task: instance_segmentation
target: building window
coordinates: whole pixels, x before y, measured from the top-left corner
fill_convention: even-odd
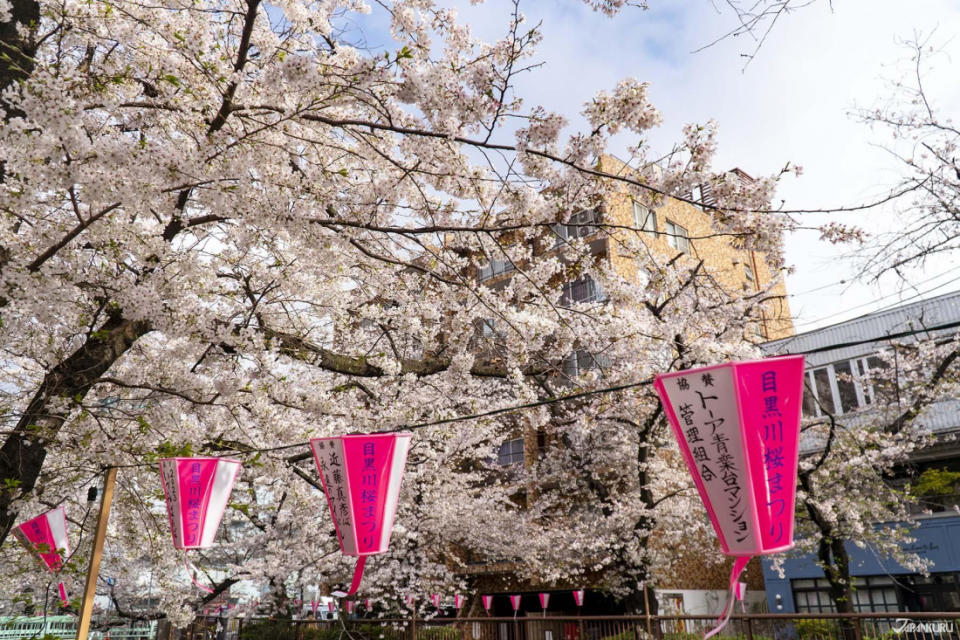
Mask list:
[[[606,299],[603,291],[599,284],[590,276],[586,275],[572,282],[564,283],[560,303],[563,306],[568,306],[574,303],[602,302]]]
[[[848,413],[874,405],[877,401],[877,390],[881,385],[870,380],[870,373],[887,368],[886,363],[874,355],[836,362],[825,366],[809,370],[805,374],[805,384],[803,404],[803,415],[810,418],[819,417],[827,412],[837,415]],[[883,395],[893,395],[888,392]]]
[[[610,367],[610,358],[604,354],[600,353],[591,353],[585,350],[579,350],[564,358],[562,366],[564,375],[570,378],[575,378],[587,371],[597,369],[602,370]]]
[[[898,579],[891,576],[869,576],[851,578],[854,595],[853,605],[856,612],[867,613],[873,612],[877,613],[905,611],[909,596],[907,592],[914,581],[913,576],[905,576],[899,579],[901,583],[898,587]],[[824,579],[799,579],[791,581],[797,613],[835,613],[836,609],[829,596],[828,582]],[[953,574],[942,574],[951,579]]]
[[[522,464],[524,460],[524,438],[517,438],[509,440],[503,442],[500,446],[498,454],[498,464],[501,466],[510,466],[516,464]]]
[[[516,267],[508,257],[504,255],[501,259],[496,259],[490,260],[489,264],[478,269],[478,281],[482,282],[496,276],[513,271]]]
[[[551,229],[555,237],[554,247],[577,238],[583,238],[593,234],[597,230],[594,225],[598,220],[598,213],[596,209],[587,209],[579,212],[571,216],[566,224],[558,224],[552,225]]]
[[[638,201],[633,201],[632,206],[633,206],[634,226],[637,230],[648,233],[654,237],[657,237],[658,233],[656,214],[655,212],[642,205]]]
[[[702,208],[701,205],[703,201],[703,190],[701,185],[697,184],[691,188],[691,199],[697,206]]]
[[[687,229],[669,220],[665,220],[665,233],[667,236],[667,241],[670,246],[677,250],[685,253],[689,253],[689,246],[688,233]]]

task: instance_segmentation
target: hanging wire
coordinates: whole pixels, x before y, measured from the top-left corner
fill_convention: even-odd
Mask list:
[[[477,413],[397,426],[389,429],[376,430],[368,433],[394,433],[402,431],[412,431],[429,427],[473,420],[516,412],[532,408],[570,401],[592,396],[618,392],[651,385],[654,378],[649,378],[641,381],[563,395]],[[804,351],[784,352],[776,355],[791,355],[810,354],[856,346],[960,327],[960,320],[932,326],[898,332],[887,335],[821,346]],[[254,447],[229,449],[210,457],[226,457],[232,455],[248,455],[300,448],[309,446],[309,440],[275,446],[259,448]],[[110,465],[106,467],[123,468],[148,467],[157,463],[149,462]]]

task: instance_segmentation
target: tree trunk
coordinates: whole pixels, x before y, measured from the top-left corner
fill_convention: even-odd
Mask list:
[[[42,383],[15,427],[0,449],[0,545],[4,542],[15,523],[17,516],[16,501],[35,489],[46,454],[48,443],[53,440],[77,403],[85,397],[94,383],[143,335],[150,330],[146,322],[126,320],[116,313],[97,331],[90,334],[83,345],[45,375]]]
[[[822,531],[818,549],[818,557],[824,569],[825,576],[829,586],[829,595],[838,613],[851,614],[855,612],[849,569],[849,556],[842,539],[832,535],[831,531]],[[843,640],[856,640],[857,636],[855,625],[855,621],[848,619],[839,619],[838,623],[840,634]]]
[[[36,49],[35,37],[40,20],[40,8],[37,0],[11,0],[11,20],[0,23],[0,58],[0,92],[28,77],[33,72]],[[22,115],[19,110],[13,109],[6,114],[5,119]]]

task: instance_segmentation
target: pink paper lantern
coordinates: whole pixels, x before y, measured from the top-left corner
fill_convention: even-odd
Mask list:
[[[311,445],[343,553],[358,558],[350,588],[344,595],[354,595],[360,585],[367,556],[385,552],[388,547],[398,503],[400,487],[412,433],[382,433],[378,434],[358,434],[335,437],[310,439]]]
[[[366,610],[372,610],[373,606],[373,600],[368,598],[364,600],[364,605]]]
[[[586,592],[582,589],[572,591],[576,606],[582,607],[584,600],[584,593]]]
[[[492,595],[482,595],[481,598],[483,607],[489,616],[492,605],[492,601],[493,597]]]
[[[47,570],[53,573],[59,573],[63,565],[63,558],[70,554],[66,525],[65,508],[59,507],[27,521],[14,528],[13,532],[16,537],[41,563]],[[58,594],[64,606],[70,606],[64,583],[58,582]]]
[[[335,602],[334,600],[330,600],[327,605],[329,613],[330,612],[331,613],[335,612],[336,606]]]
[[[723,628],[730,614],[739,576],[752,556],[781,552],[793,546],[794,512],[804,368],[804,356],[786,356],[755,361],[729,363],[657,376],[654,384],[676,437],[681,451],[725,554],[736,557],[730,576],[728,601],[720,626],[708,633],[707,638]]]
[[[440,604],[440,594],[431,594],[431,596],[430,597],[434,607],[439,608]]]
[[[175,548],[180,550],[207,548],[212,545],[241,465],[239,461],[208,457],[204,458],[172,458],[159,460],[161,480],[165,493],[171,530]]]
[[[315,600],[311,600],[310,604],[311,610],[315,617],[319,606],[319,601]]]
[[[454,603],[455,609],[459,610],[463,608],[464,602],[464,597],[460,594],[456,594],[454,597]]]
[[[512,607],[515,612],[519,610],[521,599],[521,595],[510,595],[509,597]]]
[[[412,606],[415,602],[415,598],[416,597],[411,594],[406,594],[405,597],[405,601],[408,606]]]
[[[550,597],[550,593],[539,593],[539,599],[542,609],[547,610]]]
[[[355,608],[356,602],[352,600],[345,600],[344,604],[347,615],[353,614]]]

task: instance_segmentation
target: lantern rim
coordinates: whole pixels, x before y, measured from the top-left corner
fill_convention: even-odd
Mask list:
[[[237,459],[212,456],[177,456],[173,457],[158,458],[156,462],[158,463],[166,461],[200,460],[214,460],[238,464],[242,465],[242,461]]]
[[[325,436],[310,438],[311,443],[316,441],[340,439],[355,438],[386,437],[413,437],[413,433],[408,431],[402,432],[375,432],[356,432],[333,436]]]

